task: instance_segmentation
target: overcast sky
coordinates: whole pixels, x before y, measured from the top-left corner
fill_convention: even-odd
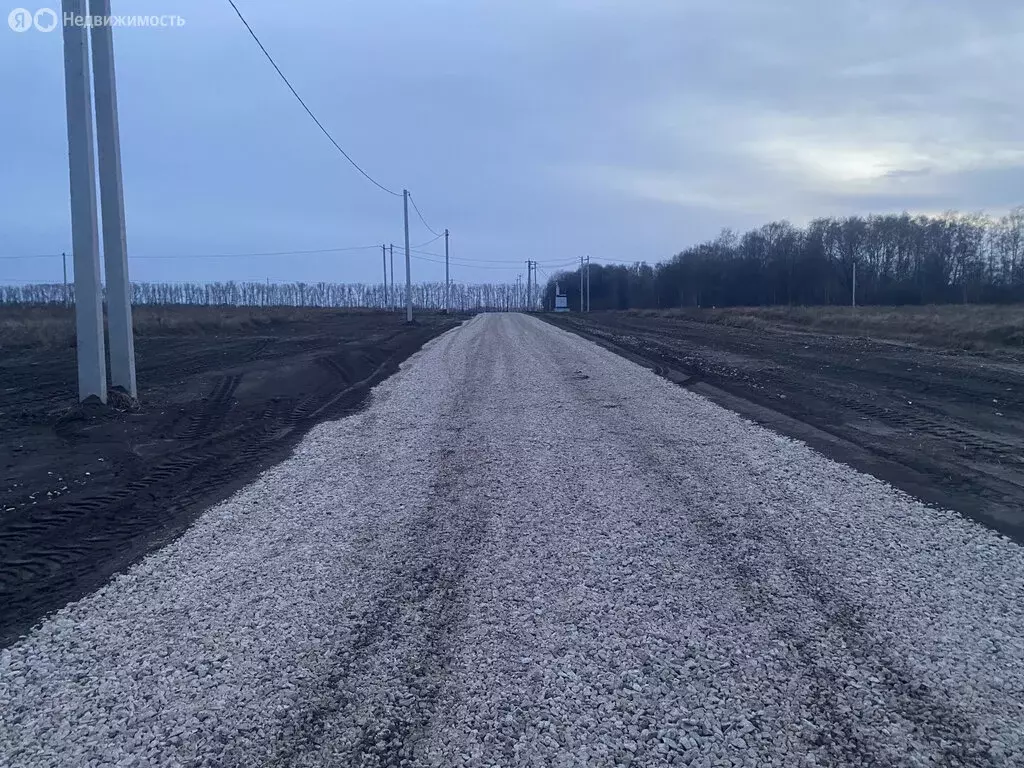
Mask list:
[[[888,211],[1003,210],[1024,201],[1024,4],[1017,0],[305,0],[235,0],[255,30],[315,113],[357,162],[388,188],[409,187],[432,228],[452,230],[453,280],[515,280],[529,257],[551,266],[586,254],[607,261],[659,261],[728,227],[742,229],[783,217],[800,224],[815,216]],[[115,30],[129,254],[133,280],[376,280],[381,270],[380,251],[222,259],[179,258],[192,255],[307,250],[402,242],[402,203],[365,181],[330,145],[280,81],[225,0],[113,0],[114,14],[179,14],[184,27]],[[0,257],[71,251],[61,32],[16,32],[0,27]],[[0,259],[0,281],[60,279],[60,259]],[[414,260],[414,280],[443,278],[443,265]],[[413,246],[433,237],[413,215]],[[423,250],[443,253],[441,241]]]

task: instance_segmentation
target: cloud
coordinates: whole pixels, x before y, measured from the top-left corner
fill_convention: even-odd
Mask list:
[[[763,214],[803,221],[816,215],[859,212],[871,204],[888,211],[929,207],[946,200],[973,209],[975,199],[1002,209],[1022,201],[1021,192],[1008,185],[979,190],[969,180],[1020,175],[1024,165],[1024,146],[1017,127],[1024,119],[1015,73],[1024,69],[1024,15],[1012,4],[947,4],[922,23],[918,9],[895,2],[879,13],[856,13],[878,4],[844,3],[812,7],[806,3],[786,3],[779,14],[755,10],[749,18],[732,14],[733,35],[715,42],[719,53],[697,43],[710,57],[697,78],[686,78],[682,86],[662,90],[640,106],[633,141],[645,149],[633,162],[579,164],[574,171],[580,186],[602,185],[611,194],[628,195],[679,207],[718,211],[718,220],[707,231]]]
[[[923,9],[918,0],[730,0],[516,0],[342,4],[313,0],[299,13],[256,3],[245,4],[249,20],[318,116],[360,164],[389,187],[412,189],[432,226],[452,228],[453,253],[480,260],[567,260],[584,251],[605,259],[663,258],[726,227],[741,228],[769,220],[892,210],[1003,209],[1024,201],[1024,107],[1018,73],[1024,70],[1024,7],[1016,0],[945,0]],[[140,254],[298,250],[402,240],[400,203],[370,186],[335,152],[288,93],[226,5],[183,0],[174,9],[188,20],[179,31],[115,31],[130,252]],[[0,67],[15,74],[0,105],[0,135],[8,149],[0,195],[0,252],[64,251],[70,242],[60,37],[12,33],[0,44]],[[158,259],[138,263],[139,279],[252,277],[375,280],[379,263],[354,257],[330,260],[272,259],[164,266]],[[516,279],[515,265],[507,271],[459,269],[456,279]],[[28,277],[29,266],[9,261],[0,277]],[[142,0],[127,0],[123,13],[142,12]],[[422,264],[424,278],[444,274]]]

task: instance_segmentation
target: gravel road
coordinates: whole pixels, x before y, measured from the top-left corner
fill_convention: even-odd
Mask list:
[[[205,515],[185,535],[92,595],[62,610],[0,656],[0,764],[14,766],[174,765],[237,766],[627,766],[1024,765],[1024,549],[985,528],[921,504],[870,477],[826,460],[803,445],[758,427],[576,336],[524,316],[486,314],[433,341],[377,389],[364,413],[314,428],[290,458]]]

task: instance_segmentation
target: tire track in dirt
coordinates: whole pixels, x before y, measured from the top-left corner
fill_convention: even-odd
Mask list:
[[[284,458],[305,432],[321,420],[340,418],[361,406],[372,386],[398,370],[398,364],[430,338],[454,323],[414,327],[385,334],[393,343],[320,356],[327,364],[313,364],[319,374],[304,383],[313,388],[297,401],[257,404],[235,415],[233,399],[246,374],[238,373],[220,377],[198,411],[190,417],[172,452],[156,457],[142,473],[102,490],[30,506],[2,515],[0,525],[0,647],[14,641],[39,618],[102,585],[112,575],[179,535],[206,506],[240,487],[265,468]],[[202,369],[202,360],[217,356],[213,351],[182,365],[182,370]],[[243,343],[243,355],[257,354],[271,342]]]
[[[333,654],[325,680],[318,681],[317,690],[303,693],[303,706],[281,714],[276,741],[268,746],[267,766],[340,764],[378,767],[413,764],[429,734],[429,728],[466,615],[462,582],[487,534],[490,510],[476,494],[479,489],[478,467],[481,451],[494,451],[493,436],[478,433],[470,419],[475,406],[460,390],[435,416],[439,440],[431,456],[423,458],[432,476],[424,492],[423,504],[403,520],[393,539],[395,545],[366,557],[393,564],[360,610],[349,617],[352,629],[334,639],[326,650]],[[224,765],[244,765],[244,758],[227,753]],[[317,363],[333,369],[339,364],[335,357],[319,358]],[[396,660],[384,670],[378,666],[381,658]],[[336,731],[343,723],[347,735],[341,739]],[[332,743],[329,753],[320,753],[325,741]],[[480,357],[479,337],[472,356]],[[478,446],[476,450],[466,450],[467,442]],[[366,573],[369,580],[377,578],[373,572]]]

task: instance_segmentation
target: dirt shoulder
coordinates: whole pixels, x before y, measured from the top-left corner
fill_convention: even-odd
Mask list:
[[[305,310],[274,313],[255,322],[229,310],[221,320],[204,309],[200,323],[183,307],[158,322],[145,322],[137,336],[139,406],[124,401],[107,407],[75,407],[75,349],[46,327],[28,344],[24,327],[6,336],[0,370],[0,536],[0,648],[10,643],[44,615],[96,589],[116,573],[181,534],[202,511],[252,480],[261,470],[281,460],[314,424],[342,417],[363,405],[371,387],[396,371],[399,364],[430,339],[458,324],[459,318],[422,314],[411,327],[395,314]]]
[[[765,326],[746,328],[674,317],[598,312],[587,315],[549,315],[544,318],[625,355],[747,417],[802,440],[831,457],[879,477],[928,503],[954,509],[1024,543],[1024,366],[1016,360],[860,337]]]
[[[1024,362],[1024,305],[1006,305],[973,305],[887,306],[771,307],[684,308],[666,310],[627,310],[621,314],[627,317],[663,318],[668,321],[688,320],[709,324],[718,324],[758,331],[807,331],[811,333],[865,337],[873,340],[910,343],[942,351],[974,351]]]

